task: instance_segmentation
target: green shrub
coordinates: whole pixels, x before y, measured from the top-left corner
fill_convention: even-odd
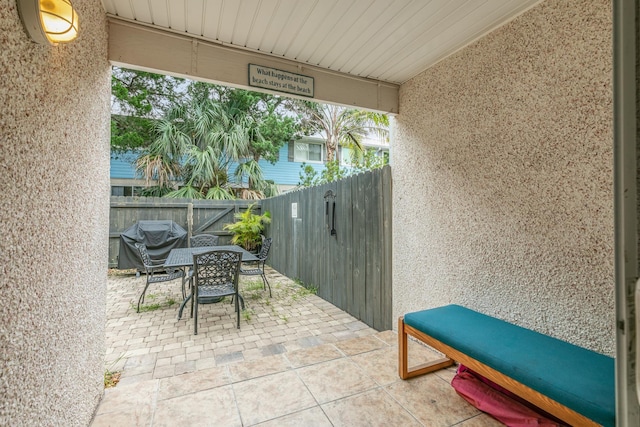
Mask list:
[[[269,211],[261,215],[254,214],[255,204],[251,204],[244,212],[233,215],[237,222],[224,225],[223,229],[230,231],[233,235],[231,242],[240,246],[249,251],[255,250],[261,243],[261,235],[265,225],[271,223],[271,217]]]

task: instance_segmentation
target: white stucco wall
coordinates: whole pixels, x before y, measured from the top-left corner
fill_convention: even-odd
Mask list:
[[[393,199],[393,317],[412,311],[454,302],[613,356],[615,347],[614,320],[612,128],[612,30],[610,1],[546,1],[403,85],[400,91],[400,113],[396,119],[393,167],[394,192]]]
[[[38,45],[30,41],[22,27],[15,0],[0,0],[0,178],[2,197],[0,207],[0,426],[87,426],[103,391],[105,305],[109,201],[109,146],[110,68],[107,59],[107,36],[105,14],[99,1],[73,0],[80,17],[80,38],[71,44],[54,47]]]

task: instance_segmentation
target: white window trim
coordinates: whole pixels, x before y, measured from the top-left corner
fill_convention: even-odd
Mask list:
[[[324,163],[324,144],[319,142],[303,141],[294,141],[294,162],[320,164]],[[295,148],[299,144],[304,144],[308,146],[312,145],[316,145],[320,146],[320,155],[321,159],[319,160],[300,159],[295,155],[300,152]]]

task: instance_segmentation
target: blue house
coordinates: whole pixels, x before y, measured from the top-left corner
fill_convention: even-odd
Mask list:
[[[274,164],[262,159],[258,162],[266,180],[271,180],[276,184],[281,192],[290,191],[298,185],[300,180],[301,167],[303,163],[312,167],[319,173],[323,170],[326,159],[326,152],[324,139],[316,136],[309,136],[286,144],[281,147],[278,154],[278,161]],[[140,190],[146,186],[146,179],[140,175],[136,175],[135,164],[138,154],[134,152],[118,154],[111,152],[110,175],[111,195],[118,196],[136,196]],[[363,145],[369,149],[374,149],[380,155],[388,155],[389,145],[371,140],[366,140]],[[347,164],[352,152],[348,147],[339,147],[341,153],[340,157],[343,164]],[[230,171],[234,170],[235,166],[233,164]]]

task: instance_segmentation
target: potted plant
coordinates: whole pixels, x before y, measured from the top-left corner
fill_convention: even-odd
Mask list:
[[[231,243],[236,244],[251,252],[256,250],[261,245],[261,236],[265,225],[271,222],[270,214],[268,211],[260,215],[254,214],[255,204],[251,204],[245,211],[234,215],[236,222],[224,225],[223,229],[230,231],[233,235]]]

